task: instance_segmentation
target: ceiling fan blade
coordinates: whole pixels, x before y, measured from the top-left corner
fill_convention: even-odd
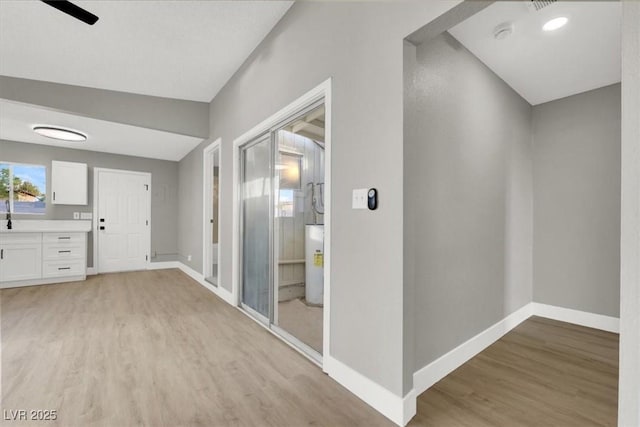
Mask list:
[[[40,0],[43,2],[73,17],[90,25],[95,24],[99,18],[86,10],[66,0]]]

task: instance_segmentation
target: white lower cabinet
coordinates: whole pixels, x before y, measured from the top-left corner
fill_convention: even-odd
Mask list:
[[[86,278],[86,233],[57,233],[4,233],[0,235],[0,288],[4,288],[61,282],[69,280],[80,280]]]
[[[0,238],[0,282],[20,281],[24,280],[39,279],[42,277],[42,233],[21,233]]]

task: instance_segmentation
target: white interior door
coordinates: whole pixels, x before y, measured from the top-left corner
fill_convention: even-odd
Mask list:
[[[97,231],[98,273],[138,270],[145,269],[148,261],[150,244],[150,189],[151,175],[147,173],[113,170],[95,169],[95,174],[97,193]]]

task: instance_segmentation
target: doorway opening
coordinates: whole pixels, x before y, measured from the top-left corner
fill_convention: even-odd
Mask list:
[[[315,362],[321,364],[328,345],[328,281],[330,201],[329,164],[329,149],[326,94],[322,92],[314,98],[280,116],[265,128],[242,141],[236,141],[236,158],[239,172],[237,190],[237,279],[234,283],[240,307],[245,311]]]
[[[281,335],[288,334],[318,354],[322,354],[322,330],[324,278],[324,236],[325,178],[324,161],[325,156],[324,127],[325,108],[323,104],[293,120],[275,133],[276,150],[274,192],[275,205],[274,240],[274,302],[273,325]]]
[[[217,288],[219,285],[219,267],[220,263],[219,242],[220,231],[219,227],[220,209],[219,203],[220,197],[220,140],[218,139],[203,150],[203,173],[204,183],[203,187],[204,193],[203,201],[204,219],[204,226],[203,228],[205,237],[203,245],[204,274],[205,280]]]

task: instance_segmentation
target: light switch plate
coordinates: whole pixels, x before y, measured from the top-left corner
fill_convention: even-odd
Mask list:
[[[90,212],[84,212],[80,213],[80,219],[85,220],[91,220],[92,218],[92,213]]]
[[[73,219],[75,220],[80,219],[80,213],[78,212],[74,212],[73,215]]]
[[[364,189],[354,189],[352,199],[352,209],[367,209],[367,197],[368,189],[366,188]]]

